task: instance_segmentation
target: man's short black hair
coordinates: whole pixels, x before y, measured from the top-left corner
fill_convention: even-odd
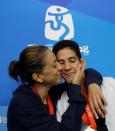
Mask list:
[[[80,51],[79,46],[75,41],[69,40],[63,40],[58,42],[54,45],[54,46],[52,50],[53,50],[54,54],[57,55],[58,51],[59,51],[65,48],[70,48],[71,50],[75,52],[76,56],[80,59],[81,58],[81,54]]]

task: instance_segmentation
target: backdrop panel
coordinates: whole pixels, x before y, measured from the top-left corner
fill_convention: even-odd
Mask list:
[[[103,76],[110,76],[115,77],[115,63],[114,59],[115,55],[115,13],[115,1],[113,0],[107,1],[109,0],[79,0],[81,1],[75,0],[32,0],[1,0],[0,3],[0,45],[1,49],[0,54],[0,62],[1,60],[0,68],[0,72],[1,76],[0,83],[0,131],[5,131],[6,129],[7,118],[6,117],[7,111],[7,107],[11,98],[13,92],[17,86],[17,83],[8,76],[8,65],[11,60],[18,59],[19,54],[23,48],[29,45],[38,44],[42,44],[48,46],[50,49],[58,40],[65,39],[71,39],[76,41],[79,43],[82,54],[85,58],[87,62],[87,67],[92,67],[96,69],[101,72]]]

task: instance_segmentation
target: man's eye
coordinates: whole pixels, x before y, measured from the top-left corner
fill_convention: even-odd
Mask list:
[[[76,58],[72,58],[68,61],[72,62],[76,62],[78,60]]]
[[[75,59],[71,59],[70,62],[76,62],[76,60]]]
[[[59,64],[63,64],[65,62],[59,61]]]
[[[64,62],[63,61],[59,61],[58,60],[59,64],[64,64]]]

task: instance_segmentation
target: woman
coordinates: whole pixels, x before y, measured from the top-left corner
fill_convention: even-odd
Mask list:
[[[67,111],[63,114],[62,120],[61,122],[57,122],[55,114],[56,114],[56,104],[58,99],[63,91],[63,89],[59,88],[54,88],[50,89],[52,85],[55,85],[60,83],[60,74],[61,66],[57,64],[56,58],[52,51],[51,51],[46,47],[38,45],[36,46],[31,46],[24,49],[21,53],[18,61],[12,61],[9,66],[9,75],[14,79],[22,83],[16,90],[13,94],[13,97],[9,105],[8,112],[8,124],[7,122],[8,131],[47,131],[45,130],[52,131],[75,131],[76,129],[76,125],[79,125],[79,122],[81,118],[84,108],[86,102],[84,97],[80,92],[80,87],[79,85],[81,81],[81,77],[83,72],[84,72],[84,67],[80,67],[80,71],[78,73],[78,82],[76,86],[76,88],[67,88],[68,93],[69,97],[69,102],[70,104]],[[78,109],[80,113],[79,115],[78,113]]]

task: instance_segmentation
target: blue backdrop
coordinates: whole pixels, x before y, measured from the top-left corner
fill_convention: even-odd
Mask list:
[[[114,6],[115,8],[115,1],[113,0],[84,0],[41,0],[1,0],[0,3],[0,48],[1,46],[0,55],[0,62],[1,60],[0,68],[0,72],[1,76],[0,83],[0,131],[6,131],[7,117],[6,119],[7,106],[12,95],[13,90],[17,87],[17,83],[8,76],[8,65],[10,61],[18,58],[20,51],[28,45],[37,44],[43,44],[51,48],[58,40],[65,39],[73,39],[79,43],[82,54],[85,58],[87,62],[87,67],[92,67],[96,69],[101,72],[103,76],[110,76],[115,77],[115,59],[114,61],[115,53],[115,11]]]

